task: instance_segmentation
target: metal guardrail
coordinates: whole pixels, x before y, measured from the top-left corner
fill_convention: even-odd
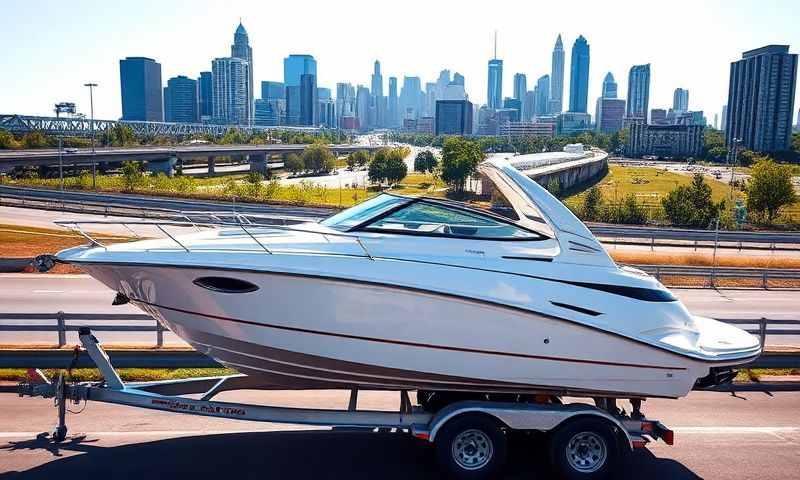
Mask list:
[[[169,331],[150,316],[142,314],[82,314],[58,312],[54,313],[0,313],[0,332],[56,332],[59,347],[66,346],[66,333],[77,331],[84,325],[71,322],[109,322],[104,324],[92,324],[91,329],[96,332],[155,332],[155,350],[141,350],[117,351],[115,364],[121,367],[166,368],[184,367],[189,368],[216,367],[221,366],[205,355],[189,350],[160,350],[164,345],[164,332]],[[59,368],[68,364],[72,352],[65,350],[0,350],[0,368],[24,368],[28,367]],[[800,320],[788,319],[738,319],[722,318],[718,321],[746,327],[746,331],[759,336],[763,344],[767,336],[800,335]],[[768,352],[754,364],[754,368],[800,368],[800,353]],[[7,324],[8,321],[29,322],[25,324]],[[131,324],[131,322],[146,322],[150,325]],[[87,359],[85,365],[91,367]]]
[[[789,244],[800,245],[800,232],[779,232],[771,231],[753,232],[749,231],[707,230],[688,229],[668,227],[627,226],[606,224],[588,223],[587,225],[595,236],[608,238],[646,239],[700,242],[742,244],[748,243],[773,244]]]
[[[653,276],[660,281],[666,277],[699,277],[708,278],[710,287],[716,287],[719,279],[740,279],[751,280],[758,283],[763,289],[792,288],[797,288],[796,285],[783,286],[775,283],[770,284],[770,281],[778,281],[782,280],[789,281],[795,284],[800,282],[800,269],[776,269],[729,267],[684,266],[662,265],[632,265],[630,266],[644,271]]]

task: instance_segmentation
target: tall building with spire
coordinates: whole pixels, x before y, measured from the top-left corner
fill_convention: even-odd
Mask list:
[[[560,33],[556,41],[552,55],[552,59],[550,81],[550,96],[549,100],[548,113],[553,114],[560,113],[563,108],[564,63],[564,51]]]
[[[400,126],[399,103],[397,83],[397,77],[389,77],[389,87],[387,103],[387,126],[391,128],[396,128]]]
[[[581,35],[574,43],[571,54],[570,85],[570,97],[569,112],[587,113],[589,68],[590,62],[590,48],[586,39]]]
[[[374,70],[371,79],[371,106],[374,110],[374,124],[370,126],[381,127],[385,127],[386,107],[386,101],[383,95],[383,78],[381,72],[380,62],[377,59],[374,63]]]
[[[688,112],[689,91],[685,89],[679,87],[674,90],[673,99],[673,110],[677,112]]]
[[[231,46],[231,57],[243,60],[248,63],[247,94],[246,124],[251,124],[254,117],[254,91],[253,70],[252,49],[249,44],[249,40],[247,32],[240,21],[234,35],[234,42]]]
[[[491,109],[497,109],[502,108],[502,81],[503,61],[497,58],[497,35],[495,31],[494,44],[494,57],[488,63],[487,107]]]
[[[601,97],[604,98],[614,99],[617,98],[618,91],[618,87],[616,82],[611,72],[608,72],[604,79],[602,86]]]

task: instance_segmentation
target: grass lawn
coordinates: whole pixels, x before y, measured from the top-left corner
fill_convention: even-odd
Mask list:
[[[672,190],[682,185],[689,185],[692,180],[691,176],[667,171],[654,167],[644,167],[609,165],[608,173],[597,183],[606,202],[615,203],[623,201],[628,194],[634,194],[638,202],[647,205],[659,205],[661,200]],[[712,198],[716,201],[729,198],[730,192],[729,186],[721,182],[706,177],[705,181],[712,188]],[[581,205],[587,189],[579,193],[568,196],[563,201],[571,207],[577,207]],[[739,191],[735,191],[736,198],[744,198],[744,194]]]

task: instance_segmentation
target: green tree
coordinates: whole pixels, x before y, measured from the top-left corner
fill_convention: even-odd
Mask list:
[[[453,136],[445,139],[443,145],[441,166],[442,170],[441,177],[444,182],[448,184],[455,193],[461,194],[465,191],[466,179],[475,172],[478,164],[483,160],[484,156],[479,143],[460,137]]]
[[[303,159],[298,155],[293,153],[287,155],[284,161],[284,167],[292,173],[295,174],[302,172],[305,168]]]
[[[329,148],[325,145],[320,143],[316,143],[306,147],[302,154],[302,158],[305,169],[318,173],[331,171],[335,164],[335,159]]]
[[[368,176],[371,182],[382,184],[386,182],[391,185],[400,181],[407,175],[407,167],[404,160],[405,153],[402,149],[394,148],[382,148],[375,153],[372,160],[369,165]]]
[[[354,152],[347,156],[346,161],[349,169],[354,170],[355,168],[362,167],[368,163],[370,159],[369,153],[363,150],[359,150]]]
[[[38,148],[44,148],[50,146],[47,138],[42,132],[38,131],[33,131],[25,134],[22,138],[22,146],[27,149]]]
[[[105,131],[101,134],[98,140],[101,145],[108,146],[120,147],[132,145],[136,143],[136,137],[131,127],[123,124],[116,124]],[[148,143],[155,143],[157,140],[160,141],[158,137],[155,137],[151,139],[150,138]]]
[[[124,161],[121,168],[123,188],[127,191],[131,192],[145,183],[145,179],[144,175],[141,171],[140,163],[135,161]]]
[[[0,149],[21,149],[21,144],[17,140],[12,133],[5,130],[0,129]]]
[[[767,157],[759,157],[752,168],[751,179],[747,187],[747,208],[752,212],[756,212],[762,215],[770,225],[776,217],[781,207],[791,204],[798,200],[794,191],[791,180],[791,167],[787,165],[779,165]]]
[[[547,189],[550,194],[558,198],[561,192],[561,188],[559,180],[557,177],[551,177],[548,181],[547,185]]]
[[[432,173],[437,166],[438,162],[433,152],[429,150],[423,150],[418,153],[415,158],[414,165],[414,170],[420,172],[425,172]]]
[[[661,201],[665,214],[672,224],[677,226],[706,227],[711,223],[713,219],[718,218],[725,207],[725,201],[717,203],[713,202],[711,188],[705,181],[702,174],[696,173],[693,177],[691,184],[679,186],[671,191]]]
[[[585,220],[592,221],[599,220],[602,208],[603,199],[601,190],[596,186],[589,189],[583,201],[583,206],[582,211]]]

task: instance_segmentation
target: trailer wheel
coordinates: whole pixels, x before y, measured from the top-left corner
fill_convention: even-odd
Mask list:
[[[498,422],[489,417],[479,414],[465,414],[448,421],[437,435],[435,441],[436,454],[439,465],[451,478],[475,480],[482,479],[496,478],[503,467],[505,463],[507,439]]]
[[[550,440],[550,458],[552,466],[560,477],[570,480],[597,480],[611,478],[618,461],[620,452],[618,442],[611,425],[607,421],[597,418],[582,418],[571,421],[560,427],[554,432]]]

